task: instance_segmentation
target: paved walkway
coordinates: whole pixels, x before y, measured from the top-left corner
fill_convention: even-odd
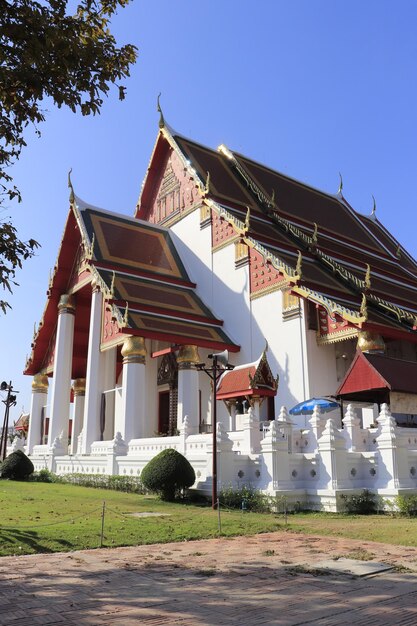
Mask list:
[[[413,626],[417,626],[417,548],[404,548],[369,542],[280,532],[255,536],[158,545],[2,558],[0,562],[0,626],[99,626],[164,625],[197,626],[238,625],[243,626],[268,625],[299,626],[303,625],[334,626],[343,624]],[[313,566],[324,559],[357,554],[396,565],[398,569],[372,577],[358,578],[333,574],[319,575]],[[405,566],[415,572],[397,571]]]

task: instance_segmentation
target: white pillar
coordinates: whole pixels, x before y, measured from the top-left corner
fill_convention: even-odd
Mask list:
[[[58,322],[54,358],[54,369],[48,443],[51,449],[57,437],[60,440],[64,452],[67,453],[68,432],[72,367],[73,340],[74,332],[75,306],[73,296],[69,295],[62,295],[58,305]]]
[[[41,427],[42,409],[47,404],[48,382],[48,378],[45,374],[39,373],[34,376],[32,384],[32,393],[30,410],[29,425],[26,450],[28,455],[32,454],[34,446],[42,443],[41,439],[42,437]]]
[[[96,285],[93,285],[93,290],[91,304],[88,349],[87,367],[86,374],[86,388],[83,431],[82,446],[82,454],[89,454],[93,442],[99,439],[100,433],[100,415],[101,397],[100,374],[100,351],[101,329],[102,303],[102,294]]]
[[[127,445],[131,439],[137,439],[143,437],[146,431],[145,424],[146,417],[145,412],[146,385],[145,372],[146,349],[144,338],[131,336],[125,340],[121,351],[123,358],[123,378],[122,401],[122,413],[121,436]]]
[[[74,404],[73,414],[72,433],[70,447],[70,454],[73,455],[77,454],[78,448],[78,438],[83,426],[83,419],[85,403],[85,391],[86,381],[83,377],[78,379],[74,380],[73,384]]]
[[[197,346],[188,345],[181,346],[177,357],[178,369],[178,398],[177,421],[177,429],[181,430],[184,418],[188,415],[188,434],[194,434],[199,432],[199,373],[195,368],[196,364],[201,362]]]
[[[117,351],[115,347],[113,347],[102,353],[103,373],[103,383],[102,385],[103,391],[108,391],[115,388],[116,382],[116,365]],[[113,391],[105,394],[105,425],[103,437],[105,441],[113,440],[114,436],[116,432],[114,428],[115,404],[115,391]]]

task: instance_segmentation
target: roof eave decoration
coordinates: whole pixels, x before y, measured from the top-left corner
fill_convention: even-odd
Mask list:
[[[417,331],[417,316],[407,310],[383,300],[377,296],[368,293],[371,287],[370,274],[370,269],[367,264],[364,280],[359,278],[328,255],[317,248],[317,228],[315,224],[312,236],[308,236],[296,226],[278,214],[279,207],[275,204],[275,194],[270,198],[251,177],[237,160],[232,152],[223,143],[217,150],[224,155],[229,163],[237,172],[257,199],[260,207],[275,224],[282,228],[303,248],[310,252],[334,275],[338,275],[345,285],[355,293],[363,296],[366,292],[366,297],[370,304],[375,306],[379,311],[413,331]],[[308,288],[297,284],[301,279],[300,250],[296,270],[290,268],[284,274],[285,278],[294,285],[293,291],[299,295],[322,305],[329,313],[336,312],[346,320],[361,326],[368,318],[368,312],[362,296],[362,304],[359,311],[351,310]],[[265,253],[265,249],[253,239],[247,237],[247,230],[241,221],[231,216],[230,222],[249,246],[257,249],[264,257],[266,261],[274,259],[269,251]],[[338,196],[342,198],[341,193],[343,182],[341,178]],[[220,208],[227,220],[225,208]],[[281,263],[278,267],[274,264],[275,268],[280,270]]]

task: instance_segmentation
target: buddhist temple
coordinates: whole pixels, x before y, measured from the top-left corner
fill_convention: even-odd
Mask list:
[[[389,499],[400,493],[417,492],[417,263],[379,221],[375,209],[366,217],[353,209],[343,195],[342,184],[336,194],[323,192],[275,171],[222,145],[213,150],[180,135],[166,125],[163,114],[136,209],[128,216],[97,208],[77,196],[71,182],[68,214],[56,263],[49,282],[44,311],[35,332],[25,373],[33,377],[29,425],[25,448],[37,469],[45,467],[57,473],[85,472],[139,476],[145,464],[160,451],[171,446],[186,455],[196,471],[195,489],[207,494],[211,490],[213,439],[217,444],[219,486],[247,483],[269,494],[284,494],[309,508],[338,509],[339,495],[367,488]],[[202,366],[216,354],[226,354],[230,368],[222,372],[216,384],[217,424],[213,435],[213,387]],[[336,399],[339,409],[292,417],[288,410],[301,401],[315,397]]]

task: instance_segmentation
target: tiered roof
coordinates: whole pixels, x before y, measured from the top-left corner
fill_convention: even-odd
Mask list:
[[[415,337],[417,326],[417,263],[377,219],[374,210],[371,216],[360,215],[348,204],[341,190],[335,195],[327,194],[288,177],[227,148],[222,145],[215,151],[183,137],[165,125],[162,129],[154,151],[152,163],[161,157],[164,142],[182,159],[184,165],[199,187],[201,196],[215,214],[230,223],[237,235],[252,248],[260,252],[264,261],[283,273],[294,293],[319,305],[334,319],[339,318],[357,326],[381,331],[381,327],[405,331]],[[145,183],[136,214],[146,219],[154,178],[150,177]]]

